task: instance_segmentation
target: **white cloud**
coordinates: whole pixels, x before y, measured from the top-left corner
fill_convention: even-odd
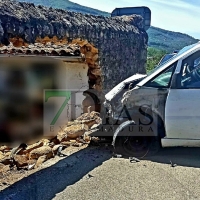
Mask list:
[[[109,12],[111,12],[117,7],[121,7],[142,6],[146,6],[150,8],[152,12],[152,19],[151,24],[154,26],[166,29],[167,30],[175,31],[189,34],[197,38],[200,38],[200,26],[198,26],[200,15],[200,4],[195,3],[195,1],[179,0],[172,0],[174,1],[166,0],[129,0],[103,0],[99,1],[89,0],[70,0],[79,4],[90,7]]]

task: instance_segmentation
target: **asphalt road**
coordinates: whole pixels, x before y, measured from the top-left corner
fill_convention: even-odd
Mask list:
[[[35,173],[25,178],[4,190],[0,194],[0,199],[39,200],[46,200],[50,199],[61,200],[71,200],[78,199],[76,200],[89,199],[93,200],[104,199],[182,199],[200,199],[200,149],[188,148],[177,148],[163,149],[156,155],[145,159],[137,163],[131,163],[129,159],[119,158],[112,158],[112,154],[109,148],[105,147],[96,148],[92,147],[88,147],[60,161],[52,166]],[[171,167],[170,161],[177,166]]]

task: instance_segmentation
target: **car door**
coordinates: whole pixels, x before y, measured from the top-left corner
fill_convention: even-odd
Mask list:
[[[178,66],[179,66],[174,75],[173,87],[169,91],[166,102],[165,111],[165,122],[166,134],[167,138],[186,139],[200,139],[200,65],[198,62],[200,58],[200,51],[198,51],[178,62]],[[198,76],[199,73],[199,78]]]
[[[151,129],[153,133],[154,131],[154,135],[158,135],[162,134],[163,138],[164,134],[156,132],[160,129],[155,126],[159,125],[158,118],[156,117],[157,115],[161,117],[162,120],[166,114],[164,114],[165,110],[165,105],[167,97],[171,83],[172,77],[177,65],[176,61],[170,65],[151,79],[141,86],[138,90],[134,90],[132,91],[132,95],[134,103],[135,106],[139,108],[138,115],[134,116],[133,119],[136,123],[139,126],[135,129],[141,130],[142,135],[147,134],[151,132]],[[149,113],[147,112],[151,110],[153,111],[153,113]],[[152,117],[148,117],[148,115],[149,114]],[[144,115],[144,113],[148,113],[148,114]]]

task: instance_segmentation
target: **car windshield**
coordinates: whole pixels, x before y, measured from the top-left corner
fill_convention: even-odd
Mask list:
[[[185,47],[182,49],[176,54],[172,57],[170,58],[165,62],[159,65],[147,74],[148,76],[154,73],[154,72],[165,64],[172,60],[173,59],[174,59],[184,53],[189,50],[195,46],[196,46],[196,43]]]
[[[171,58],[177,54],[174,53],[172,54],[168,54],[164,55],[160,62],[159,62],[158,66],[162,65],[163,64]]]

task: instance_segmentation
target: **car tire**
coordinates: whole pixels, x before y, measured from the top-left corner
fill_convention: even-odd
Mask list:
[[[126,136],[128,137],[122,136],[118,136],[116,139],[114,147],[116,155],[117,154],[119,154],[124,156],[127,157],[133,156],[139,158],[143,158],[148,156],[152,156],[156,154],[159,150],[161,146],[160,141],[160,137],[153,137],[147,136],[149,137],[139,136]]]

